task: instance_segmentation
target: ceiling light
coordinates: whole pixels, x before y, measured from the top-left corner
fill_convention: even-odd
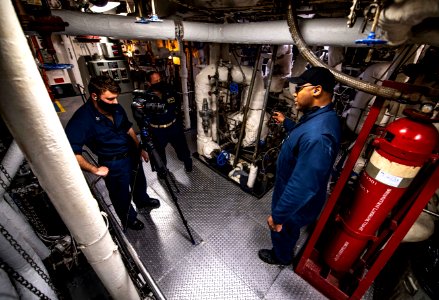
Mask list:
[[[120,2],[108,2],[105,6],[99,7],[101,6],[95,6],[97,5],[90,6],[90,10],[93,12],[97,13],[101,13],[109,11],[115,8],[120,5]]]

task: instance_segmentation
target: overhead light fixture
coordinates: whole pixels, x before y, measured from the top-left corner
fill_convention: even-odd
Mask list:
[[[101,13],[109,11],[113,9],[114,9],[120,5],[120,2],[111,2],[109,1],[106,5],[102,6],[92,5],[89,9],[93,12],[97,13]]]

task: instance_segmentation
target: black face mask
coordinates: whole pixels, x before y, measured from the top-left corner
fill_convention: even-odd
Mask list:
[[[167,86],[166,82],[160,82],[162,81],[155,83],[151,85],[151,88],[154,90],[161,91],[159,92],[165,91]]]
[[[105,102],[100,99],[97,100],[97,105],[103,110],[106,112],[110,113],[114,113],[117,108],[117,105],[115,104],[110,104]]]

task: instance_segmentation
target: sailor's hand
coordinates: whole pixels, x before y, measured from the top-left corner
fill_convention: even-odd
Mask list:
[[[109,169],[105,166],[101,166],[96,168],[96,169],[97,170],[92,173],[95,174],[95,175],[104,177],[108,175]]]
[[[283,113],[275,111],[275,113],[274,111],[272,117],[276,122],[277,123],[283,123],[285,119],[285,117]]]
[[[282,224],[275,224],[271,215],[267,218],[267,223],[270,229],[271,230],[276,232],[280,232],[282,229]]]
[[[141,153],[141,155],[143,159],[145,162],[149,162],[149,157],[148,153],[144,150],[142,150]]]

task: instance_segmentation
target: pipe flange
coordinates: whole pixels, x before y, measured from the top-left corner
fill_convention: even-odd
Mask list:
[[[177,40],[183,40],[184,36],[184,30],[183,25],[181,21],[177,20],[178,21],[174,21],[175,25],[175,35]]]

